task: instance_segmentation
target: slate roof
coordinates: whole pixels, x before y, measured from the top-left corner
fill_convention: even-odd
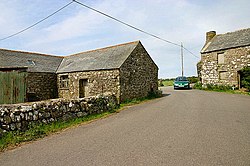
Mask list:
[[[49,55],[34,53],[18,51],[7,50],[5,49],[0,49],[0,68],[13,68],[28,67],[28,71],[31,72],[44,72],[55,73],[59,66],[63,58],[63,57]]]
[[[104,69],[117,69],[121,67],[121,66],[135,48],[140,42],[141,41],[134,41],[136,42],[131,42],[123,44],[108,47],[94,50],[80,53],[68,56],[65,57],[62,62],[58,69],[57,73],[71,72],[80,71],[101,70]]]
[[[219,34],[215,36],[212,40],[205,45],[201,51],[201,53],[205,53],[215,51],[222,50],[226,49],[233,48],[250,45],[250,28],[246,29],[244,29],[233,32],[231,32],[223,34]]]

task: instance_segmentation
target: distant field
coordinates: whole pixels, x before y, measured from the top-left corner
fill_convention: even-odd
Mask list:
[[[173,86],[173,82],[175,81],[172,80],[163,80],[162,82],[163,86]]]
[[[175,78],[170,78],[168,79],[159,79],[159,83],[158,81],[159,85],[160,86],[173,86],[173,85]],[[198,82],[198,78],[195,76],[190,76],[192,77],[188,77],[188,79],[192,85],[193,84],[197,82]]]

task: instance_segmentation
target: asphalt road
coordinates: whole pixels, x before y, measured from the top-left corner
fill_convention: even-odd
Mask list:
[[[43,139],[0,154],[0,166],[16,166],[20,165],[27,166],[32,166],[51,165],[55,166],[72,165],[99,165],[103,166],[108,165],[136,165],[171,165],[177,166],[182,165],[189,166],[198,165],[219,166],[217,165],[233,166],[250,166],[250,96],[201,91],[197,90],[179,90],[175,91],[171,88],[164,88],[165,97],[161,98],[146,103],[131,107],[107,118],[96,121],[91,123],[67,130],[59,134],[56,134]]]

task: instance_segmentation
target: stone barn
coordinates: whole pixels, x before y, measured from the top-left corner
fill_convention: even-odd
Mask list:
[[[58,76],[59,97],[66,98],[76,98],[101,94],[108,92],[116,94],[119,101],[123,101],[134,98],[139,98],[147,96],[151,92],[155,92],[158,88],[158,68],[139,40],[135,42],[132,42],[108,47],[85,52],[80,53],[65,57],[62,62],[57,71]]]
[[[62,61],[63,57],[54,56],[42,54],[26,52],[8,50],[4,49],[0,49],[0,104],[27,102],[28,101],[33,101],[44,100],[58,97],[57,82],[57,78],[56,71]]]
[[[250,66],[250,28],[244,29],[233,32],[222,34],[218,34],[214,31],[207,32],[206,37],[206,42],[204,46],[201,51],[201,61],[197,64],[198,70],[198,75],[200,76],[202,84],[206,85],[207,84],[228,85],[238,87],[240,87],[240,78],[241,70],[245,67]]]
[[[0,49],[0,104],[15,103],[50,99],[55,98],[66,98],[70,99],[79,98],[101,94],[108,92],[116,95],[119,101],[122,101],[134,98],[139,98],[147,96],[151,92],[155,92],[158,88],[158,68],[139,40],[135,42],[132,42],[108,47],[80,53],[65,57],[18,51]]]

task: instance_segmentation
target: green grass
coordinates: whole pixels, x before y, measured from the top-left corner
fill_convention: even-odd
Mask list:
[[[173,86],[173,82],[175,81],[171,80],[165,80],[163,81],[162,82],[163,86]]]
[[[3,151],[8,148],[17,146],[21,144],[22,143],[36,140],[52,134],[53,133],[61,131],[67,128],[76,126],[81,124],[85,122],[89,122],[93,120],[105,117],[119,111],[124,107],[126,106],[138,104],[144,101],[151,100],[151,99],[159,97],[154,94],[149,94],[149,96],[144,98],[129,100],[126,101],[120,104],[120,107],[114,110],[113,110],[99,114],[89,115],[85,117],[73,119],[68,121],[58,121],[48,124],[38,124],[34,123],[28,127],[30,129],[24,132],[18,131],[12,131],[5,134],[0,138],[0,152]]]
[[[196,83],[193,88],[196,89],[204,90],[206,91],[210,91],[223,92],[233,94],[241,94],[250,95],[250,92],[248,92],[240,90],[232,90],[232,87],[231,86],[219,85],[214,85],[208,84],[206,88],[202,87],[202,84],[200,83]]]
[[[216,90],[218,89],[214,90],[210,90],[204,89],[207,91],[212,91],[219,92],[223,92],[233,94],[239,94],[250,95],[250,92],[248,92],[237,90]]]
[[[123,107],[137,104],[141,103],[145,101],[150,100],[149,98],[138,98],[140,99],[136,99],[128,100],[120,104],[120,108],[124,108]]]
[[[2,151],[7,148],[9,147],[13,147],[18,145],[21,143],[36,140],[39,138],[42,138],[46,136],[56,132],[61,131],[66,128],[76,126],[84,122],[88,122],[97,119],[101,118],[113,113],[115,111],[109,111],[111,112],[107,112],[99,114],[90,115],[85,117],[73,119],[68,121],[59,121],[48,124],[34,124],[30,126],[30,129],[24,132],[18,131],[12,131],[7,133],[0,138],[0,151]]]
[[[216,89],[212,90],[208,89],[204,89],[207,91],[223,92],[233,94],[239,94],[250,95],[250,92],[248,92],[237,90],[222,90]]]

